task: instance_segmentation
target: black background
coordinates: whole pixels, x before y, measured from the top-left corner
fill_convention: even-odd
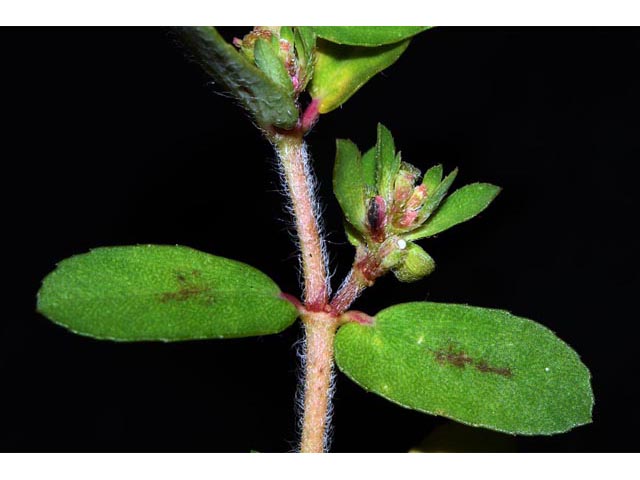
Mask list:
[[[146,243],[181,244],[247,262],[269,274],[286,292],[299,293],[297,263],[272,152],[243,111],[222,95],[187,57],[169,28],[138,29],[3,29],[0,34],[2,44],[3,188],[5,305],[0,332],[0,451],[289,451],[296,447],[295,393],[298,376],[295,342],[301,337],[299,324],[281,334],[261,338],[168,344],[116,344],[75,336],[33,312],[39,282],[61,259],[100,246]],[[330,190],[335,138],[352,138],[363,150],[374,144],[377,120],[389,126],[405,159],[423,169],[437,162],[461,170],[456,185],[485,180],[505,187],[495,203],[478,218],[423,243],[439,265],[432,277],[408,286],[389,276],[363,295],[354,307],[371,313],[395,303],[424,299],[506,309],[544,324],[575,348],[592,371],[595,396],[594,423],[554,437],[500,437],[506,448],[521,451],[637,451],[639,420],[636,391],[638,379],[637,175],[640,158],[640,30],[617,29],[469,29],[438,28],[418,36],[398,63],[366,84],[344,107],[323,117],[308,138],[320,183],[335,286],[349,266],[353,249],[344,240],[338,206]],[[334,420],[333,451],[406,451],[447,421],[401,408],[363,390],[338,373]],[[494,435],[479,429],[480,450],[491,450]],[[221,29],[229,37],[245,33],[245,29]]]

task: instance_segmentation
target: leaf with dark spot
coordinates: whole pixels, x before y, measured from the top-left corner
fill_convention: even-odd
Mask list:
[[[459,305],[417,302],[393,306],[377,314],[372,324],[347,323],[338,330],[335,346],[336,362],[341,370],[361,386],[405,407],[451,418],[464,423],[510,433],[530,435],[559,433],[590,422],[593,402],[589,371],[570,347],[542,325],[504,311]]]
[[[283,299],[277,285],[263,273],[242,263],[179,246],[142,245],[138,246],[101,248],[62,261],[55,270],[46,277],[38,294],[38,310],[53,321],[77,333],[97,338],[124,341],[154,340],[171,341],[194,339],[240,337],[276,333],[288,327],[297,318],[297,310],[290,302]]]
[[[215,300],[213,292],[214,288],[213,283],[199,282],[198,279],[201,275],[196,269],[189,272],[176,272],[175,277],[177,281],[177,290],[173,291],[163,292],[159,294],[159,298],[160,302],[164,303],[172,301],[185,301],[191,299],[195,299],[206,305],[211,305]]]
[[[456,347],[453,343],[449,343],[446,348],[440,349],[433,352],[437,362],[443,365],[449,365],[460,368],[463,368],[469,365],[484,373],[492,373],[508,377],[512,377],[512,372],[510,368],[504,367],[496,367],[488,365],[486,361],[481,359],[479,360],[472,358],[464,351]]]

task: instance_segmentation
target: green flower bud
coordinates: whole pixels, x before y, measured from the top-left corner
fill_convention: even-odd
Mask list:
[[[431,256],[419,246],[409,241],[406,247],[406,253],[403,262],[393,269],[395,275],[401,282],[411,282],[416,281],[432,273],[435,268],[435,263]]]
[[[280,86],[293,98],[297,98],[298,94],[304,90],[313,73],[313,66],[315,59],[315,34],[307,27],[256,27],[242,39],[234,38],[233,43],[240,51],[275,83]]]

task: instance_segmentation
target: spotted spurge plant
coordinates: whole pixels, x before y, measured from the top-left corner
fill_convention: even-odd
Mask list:
[[[246,109],[276,152],[290,200],[298,239],[304,283],[302,298],[284,292],[265,274],[245,264],[181,246],[144,245],[100,248],[62,261],[45,279],[38,294],[38,310],[51,320],[79,334],[112,341],[172,341],[242,337],[278,333],[301,319],[305,328],[304,403],[300,452],[321,452],[326,449],[327,414],[333,363],[358,385],[404,407],[503,432],[527,435],[556,434],[590,422],[593,402],[589,372],[573,350],[544,326],[501,310],[428,302],[396,304],[376,313],[349,310],[357,296],[389,271],[401,282],[417,281],[433,272],[436,264],[424,248],[430,238],[478,215],[495,199],[501,189],[488,183],[473,183],[451,192],[458,170],[445,172],[441,165],[424,166],[426,173],[403,159],[388,128],[377,124],[377,143],[363,152],[349,140],[337,140],[333,188],[343,212],[346,237],[355,249],[352,269],[335,294],[330,296],[325,248],[304,136],[322,116],[340,106],[374,75],[393,64],[424,27],[256,27],[243,38],[227,43],[213,27],[179,28],[183,43],[208,74]]]

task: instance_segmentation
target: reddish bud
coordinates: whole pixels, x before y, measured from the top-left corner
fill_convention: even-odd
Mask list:
[[[422,184],[415,188],[411,196],[407,202],[406,208],[412,210],[416,210],[420,208],[423,202],[427,195],[427,191],[426,186]]]
[[[377,195],[370,201],[367,215],[367,219],[372,236],[378,241],[383,238],[384,229],[387,223],[386,208],[386,203],[382,196]]]
[[[280,39],[279,41],[281,50],[288,53],[290,51],[291,47],[290,42],[284,39]]]
[[[403,215],[397,223],[398,226],[402,228],[407,228],[411,226],[415,221],[418,215],[418,211],[416,210],[406,210]]]
[[[400,204],[405,202],[409,198],[413,191],[417,179],[421,172],[415,167],[405,162],[402,162],[401,167],[394,181],[394,203]]]

